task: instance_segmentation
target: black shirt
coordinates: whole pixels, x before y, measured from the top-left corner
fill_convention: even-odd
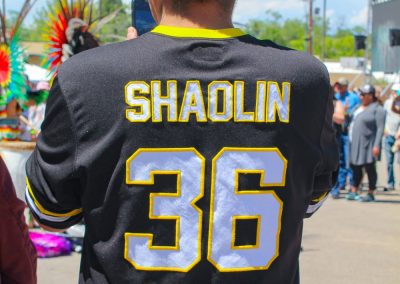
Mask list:
[[[260,41],[235,29],[216,31],[160,27],[138,39],[95,49],[73,57],[62,66],[52,88],[45,119],[36,149],[27,165],[28,185],[27,200],[36,218],[45,225],[63,229],[85,218],[86,230],[79,283],[295,283],[302,235],[303,218],[312,214],[320,207],[332,185],[332,174],[337,164],[337,149],[332,123],[333,106],[329,91],[329,76],[323,64],[311,56],[279,46],[269,41]]]

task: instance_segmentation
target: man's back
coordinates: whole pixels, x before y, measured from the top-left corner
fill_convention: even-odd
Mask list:
[[[331,173],[336,167],[336,146],[331,124],[332,102],[328,100],[329,80],[326,70],[321,63],[305,54],[279,47],[270,42],[261,42],[235,29],[219,31],[158,27],[155,31],[135,40],[83,53],[66,62],[54,84],[44,129],[59,129],[45,132],[27,168],[30,187],[27,195],[36,216],[43,224],[61,228],[74,224],[83,216],[87,227],[80,280],[83,283],[295,283],[301,239],[303,217],[317,210],[331,186]]]

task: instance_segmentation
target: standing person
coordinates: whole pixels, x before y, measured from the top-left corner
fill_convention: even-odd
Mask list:
[[[392,89],[394,93],[394,98],[392,106],[392,111],[397,114],[399,115],[400,113],[400,83],[396,83],[392,88]]]
[[[333,119],[334,127],[336,135],[336,139],[338,147],[339,152],[341,148],[341,139],[343,127],[343,123],[345,122],[345,109],[342,103],[334,97],[334,112]],[[331,192],[331,195],[333,199],[339,199],[340,197],[340,192],[338,184],[336,184],[333,188]]]
[[[384,137],[384,148],[387,166],[387,171],[388,175],[387,184],[385,190],[395,190],[394,162],[395,153],[392,152],[392,149],[396,141],[396,135],[399,130],[400,126],[400,116],[392,110],[392,108],[395,98],[398,97],[397,90],[398,88],[400,91],[400,84],[396,84],[392,86],[392,92],[389,98],[385,101],[384,106],[386,113],[386,119]]]
[[[24,214],[25,204],[17,198],[12,182],[4,161],[0,158],[0,283],[5,284],[12,284],[17,283],[32,284],[36,284],[36,252],[34,247],[29,238],[28,232],[28,228],[25,221]]]
[[[341,133],[340,150],[340,157],[339,170],[338,181],[332,191],[334,198],[338,196],[339,191],[345,189],[347,181],[352,185],[352,171],[350,166],[349,157],[349,126],[351,122],[351,118],[354,111],[359,106],[361,102],[358,96],[354,93],[349,91],[349,81],[345,78],[340,78],[335,87],[338,91],[335,96],[336,99],[341,102],[345,109],[345,119]]]
[[[350,127],[350,160],[353,173],[353,183],[351,191],[347,196],[347,200],[355,200],[359,199],[364,202],[371,202],[375,200],[374,193],[376,189],[377,178],[376,163],[380,158],[382,143],[382,139],[384,131],[386,113],[382,106],[377,101],[375,88],[371,85],[365,85],[360,90],[360,94],[362,98],[362,104],[354,113],[353,120]],[[367,172],[369,184],[369,190],[367,195],[360,199],[358,195],[359,188],[361,184],[363,176],[363,168]]]
[[[303,218],[310,216],[320,208],[332,186],[332,172],[336,171],[338,156],[332,123],[333,105],[329,90],[329,77],[325,66],[312,56],[279,46],[270,41],[260,41],[233,27],[232,16],[235,0],[149,0],[152,12],[159,25],[151,32],[131,41],[102,47],[76,55],[63,64],[54,82],[48,102],[46,117],[34,152],[27,165],[28,186],[27,201],[39,222],[54,229],[64,229],[78,222],[84,215],[86,227],[79,283],[299,283],[298,258],[301,246]]]

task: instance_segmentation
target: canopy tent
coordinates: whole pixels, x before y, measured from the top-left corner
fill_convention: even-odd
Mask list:
[[[25,64],[25,73],[27,76],[29,81],[32,82],[36,83],[38,82],[45,81],[47,82],[51,80],[51,76],[49,71],[46,69],[35,65]]]

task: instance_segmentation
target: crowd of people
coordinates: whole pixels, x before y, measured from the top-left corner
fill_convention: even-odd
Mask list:
[[[386,97],[379,95],[374,86],[370,85],[365,85],[355,92],[349,91],[349,81],[342,77],[333,87],[335,94],[335,113],[333,118],[337,135],[337,139],[340,151],[340,165],[338,173],[338,180],[331,192],[331,196],[335,199],[340,198],[340,191],[344,191],[348,188],[346,199],[350,201],[357,200],[364,202],[371,202],[375,200],[375,194],[378,176],[375,162],[380,161],[383,151],[385,155],[387,167],[387,183],[384,188],[385,191],[395,190],[396,185],[394,171],[395,154],[399,151],[400,137],[400,84],[393,84],[390,94]],[[359,196],[365,171],[368,177],[368,193],[364,196]]]

